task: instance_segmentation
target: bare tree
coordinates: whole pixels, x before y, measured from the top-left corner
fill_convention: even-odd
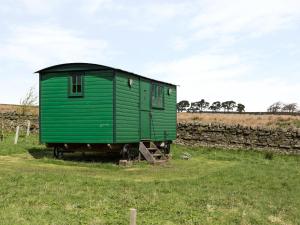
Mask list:
[[[267,111],[269,112],[276,113],[278,112],[282,109],[283,105],[281,102],[276,102],[274,103],[270,106],[269,107]]]
[[[286,112],[293,113],[297,111],[297,103],[291,103],[289,104],[284,104],[284,105],[281,110],[284,112]]]
[[[36,105],[37,104],[37,100],[38,98],[36,94],[34,86],[33,88],[32,86],[26,94],[24,98],[20,100],[20,106],[21,114],[24,115],[28,112],[29,108]]]

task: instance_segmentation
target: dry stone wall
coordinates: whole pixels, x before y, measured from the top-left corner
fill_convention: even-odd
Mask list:
[[[255,127],[249,127],[238,125],[227,125],[219,123],[213,123],[209,124],[200,122],[185,122],[177,124],[177,138],[176,143],[192,146],[211,146],[236,148],[261,149],[273,150],[287,153],[300,154],[300,129],[285,129],[277,128]],[[15,112],[6,112],[0,114],[0,131],[2,122],[3,121],[5,132],[14,132],[18,124],[25,132],[27,125],[27,121],[30,120],[31,124],[30,130],[35,133],[39,133],[39,121],[38,116],[32,115],[21,115]]]
[[[28,119],[30,122],[30,128],[31,132],[38,133],[39,127],[39,121],[38,116],[32,115],[22,115],[15,112],[3,112],[5,113],[0,113],[0,131],[2,128],[2,121],[3,123],[5,132],[14,132],[17,126],[21,126],[20,127],[21,130],[25,130],[27,129]]]
[[[247,127],[239,125],[228,125],[215,123],[209,124],[198,122],[191,123],[177,123],[177,138],[176,143],[193,146],[212,146],[233,147],[253,149],[267,149],[294,154],[300,154],[300,129],[291,129],[251,127]]]

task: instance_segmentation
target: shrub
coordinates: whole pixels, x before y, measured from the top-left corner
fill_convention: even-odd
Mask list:
[[[266,152],[265,155],[265,159],[270,160],[274,159],[273,158],[273,153],[271,152]]]

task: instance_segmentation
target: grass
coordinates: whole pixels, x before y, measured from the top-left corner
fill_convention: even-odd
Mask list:
[[[172,146],[174,159],[168,164],[161,166],[152,166],[145,163],[136,164],[129,168],[121,168],[112,161],[91,161],[81,157],[71,155],[64,160],[53,159],[50,151],[37,144],[37,137],[33,136],[27,140],[21,137],[19,145],[12,145],[13,137],[7,138],[4,143],[0,143],[0,224],[128,224],[129,208],[133,207],[138,209],[138,224],[268,224],[300,224],[299,212],[300,208],[300,156],[287,156],[274,154],[271,158],[266,159],[265,154],[257,152],[225,150],[208,148],[192,148],[176,145]],[[181,160],[180,155],[186,151],[192,156],[190,160]]]
[[[200,121],[208,123],[219,122],[230,125],[234,124],[236,125],[238,124],[246,126],[259,127],[257,126],[264,127],[276,127],[287,128],[291,127],[296,128],[300,128],[300,116],[286,115],[260,115],[238,114],[224,114],[202,113],[187,113],[183,112],[177,114],[177,122],[196,121]]]

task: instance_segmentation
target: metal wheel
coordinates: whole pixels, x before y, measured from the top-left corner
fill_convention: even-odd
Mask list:
[[[59,147],[54,147],[53,152],[53,156],[58,159],[62,159],[63,157],[63,151],[61,151]]]
[[[123,159],[127,159],[130,160],[129,148],[129,144],[125,144],[121,150],[121,154]]]
[[[168,143],[165,143],[164,149],[164,153],[167,154],[171,153],[170,152],[170,142],[166,142]]]
[[[53,156],[54,158],[58,158],[58,147],[54,147],[53,152]]]
[[[63,158],[63,151],[58,151],[58,157],[56,158],[61,159]]]

